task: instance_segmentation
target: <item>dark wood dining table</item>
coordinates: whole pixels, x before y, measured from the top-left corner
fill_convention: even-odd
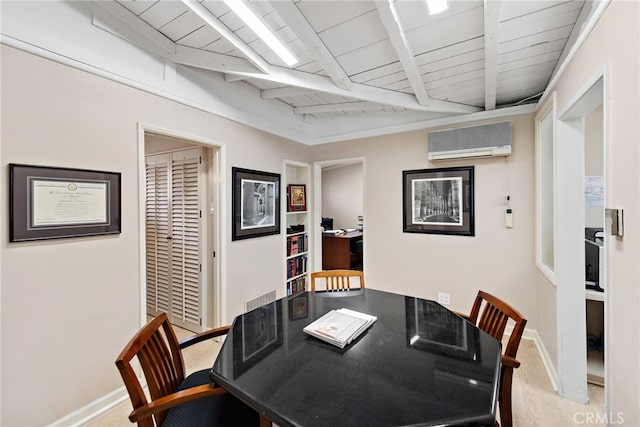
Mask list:
[[[211,370],[211,379],[281,427],[290,426],[346,426],[493,425],[497,405],[501,347],[499,342],[451,311],[434,301],[366,288],[357,291],[322,293],[302,293],[283,298],[236,317]],[[377,320],[362,335],[342,349],[302,332],[304,327],[331,310],[345,308],[376,316]]]

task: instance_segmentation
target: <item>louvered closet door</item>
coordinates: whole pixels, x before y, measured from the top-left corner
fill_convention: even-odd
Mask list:
[[[192,330],[199,330],[201,315],[201,275],[200,242],[200,149],[192,149],[160,155],[147,156],[147,306],[149,314],[156,314],[162,311],[167,312],[174,324]]]
[[[200,308],[201,293],[200,228],[200,193],[199,188],[200,162],[200,155],[199,150],[190,150],[173,154],[171,173],[172,182],[171,203],[172,233],[171,248],[172,270],[172,312],[174,324],[187,326],[190,324],[199,326],[201,317]]]
[[[170,255],[170,234],[169,199],[170,192],[169,185],[169,172],[170,154],[150,156],[146,157],[146,277],[147,311],[150,315],[156,315],[162,312],[170,313],[170,288],[171,284],[170,269],[171,262]]]

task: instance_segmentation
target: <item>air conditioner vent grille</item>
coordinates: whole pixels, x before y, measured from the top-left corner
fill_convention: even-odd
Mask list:
[[[477,157],[470,153],[488,150],[494,152],[489,156],[502,155],[508,155],[511,151],[511,122],[501,122],[485,125],[439,131],[429,132],[428,137],[428,152],[430,158],[436,157],[447,158],[458,158],[455,153],[460,153],[460,158],[471,157]],[[452,153],[448,156],[437,156],[445,153]],[[467,155],[464,155],[467,151],[471,152]]]

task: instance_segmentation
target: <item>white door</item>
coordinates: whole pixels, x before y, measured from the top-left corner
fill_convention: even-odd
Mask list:
[[[202,296],[201,275],[202,265],[200,245],[201,219],[200,194],[201,190],[200,177],[201,153],[199,148],[146,156],[146,243],[147,311],[151,316],[166,311],[174,324],[192,330],[199,331],[201,323],[201,302]]]

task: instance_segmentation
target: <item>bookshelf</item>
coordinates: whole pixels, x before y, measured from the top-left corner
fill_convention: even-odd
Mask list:
[[[283,197],[285,222],[285,240],[284,244],[285,254],[285,294],[290,295],[307,290],[309,285],[310,258],[310,230],[311,226],[310,217],[310,196],[309,192],[310,174],[310,164],[288,160],[284,160],[283,189],[286,197]]]

